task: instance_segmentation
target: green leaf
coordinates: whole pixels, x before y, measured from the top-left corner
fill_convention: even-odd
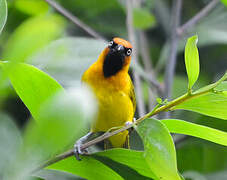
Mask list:
[[[19,63],[1,63],[7,73],[15,90],[28,108],[38,123],[31,121],[29,123],[26,127],[24,135],[24,146],[18,154],[14,164],[15,168],[15,172],[10,175],[10,179],[15,179],[14,176],[18,176],[22,179],[39,165],[50,158],[63,151],[73,144],[85,128],[87,120],[91,120],[94,115],[95,110],[93,97],[87,89],[81,88],[74,88],[68,91],[64,91],[62,87],[53,79],[45,73],[30,65]],[[21,175],[20,172],[24,172]]]
[[[144,8],[135,8],[133,11],[133,26],[134,24],[135,28],[142,29],[142,30],[147,29],[153,27],[156,23],[156,21],[155,16],[150,13],[149,10],[148,10]]]
[[[185,93],[186,91],[187,93],[187,77],[185,76],[177,75],[176,74],[174,78],[173,89],[173,93],[172,97],[175,98],[176,98]],[[205,75],[203,76],[200,75],[200,77],[197,82],[193,87],[194,89],[198,89],[207,85],[210,82],[207,79],[207,77]]]
[[[25,13],[29,15],[38,15],[44,13],[46,13],[48,10],[48,4],[41,0],[16,0],[14,4],[14,5],[16,8],[24,13]]]
[[[24,159],[29,160],[29,165],[32,161],[33,166],[36,163],[40,163],[54,156],[58,153],[65,151],[75,143],[76,139],[80,136],[87,125],[88,120],[91,120],[94,115],[95,110],[93,98],[88,90],[83,88],[76,88],[66,91],[62,91],[46,101],[42,106],[38,118],[38,126],[36,122],[32,121],[28,125],[24,134],[24,148],[20,157],[24,157],[22,156],[25,155]]]
[[[154,179],[156,177],[155,176],[151,171],[143,156],[144,153],[141,151],[137,151],[126,149],[119,149],[115,148],[110,150],[97,153],[96,153],[92,156],[101,162],[102,162],[120,174],[124,179],[150,179],[150,178]],[[130,178],[129,172],[129,170],[132,177]],[[106,157],[104,158],[101,157]]]
[[[226,6],[227,6],[227,0],[221,0],[222,3]]]
[[[35,67],[31,65],[20,63],[6,63],[8,62],[0,64],[3,66],[3,67],[10,80],[13,87],[18,95],[27,107],[35,119],[38,119],[39,111],[44,102],[49,98],[54,95],[58,92],[63,90],[62,86],[55,80],[45,73]]]
[[[165,125],[161,122],[157,120],[153,119],[146,119],[140,123],[137,129],[137,130],[143,141],[145,150],[144,155],[145,159],[150,167],[152,172],[155,174],[158,179],[169,180],[180,180],[181,178],[178,173],[177,167],[176,154],[175,147],[171,136],[168,130]]]
[[[198,50],[196,45],[198,40],[198,36],[196,35],[191,37],[187,40],[187,42],[185,48],[185,62],[188,78],[188,90],[191,91],[192,87],[197,80],[199,75],[199,55]]]
[[[178,105],[174,106],[171,110],[182,109],[197,112],[206,115],[219,118],[222,119],[227,120],[227,113],[226,109],[227,105],[227,91],[221,91],[215,90],[210,92],[196,96],[185,101]],[[195,94],[197,92],[196,90]],[[200,91],[199,89],[198,92]]]
[[[35,174],[35,175],[44,179],[45,180],[79,180],[82,179],[77,176],[70,173],[65,172],[61,171],[55,170],[42,169],[42,170],[36,173]]]
[[[156,97],[156,101],[158,104],[162,104],[163,103],[162,99],[158,97],[157,99]]]
[[[82,161],[75,160],[75,157],[69,158],[60,162],[58,162],[48,167],[48,169],[54,169],[69,172],[80,176],[85,178],[92,179],[106,178],[105,170],[108,174],[110,172],[113,174],[108,178],[111,179],[111,177],[116,178],[116,174],[122,179],[154,179],[154,175],[151,171],[143,156],[143,152],[125,149],[119,149],[115,148],[117,149],[113,149],[106,151],[100,152],[93,154],[89,157],[85,156],[82,157]],[[94,176],[94,171],[99,172]],[[93,166],[93,163],[97,163],[97,166]],[[104,174],[99,174],[100,170]],[[90,170],[86,172],[86,168]],[[92,172],[91,170],[90,166],[92,168]],[[105,168],[102,170],[103,166]]]
[[[219,91],[227,91],[227,81],[224,81],[219,84],[217,84],[219,85],[215,87],[214,90]],[[226,74],[227,76],[227,73]]]
[[[227,133],[222,131],[218,130],[208,127],[192,123],[181,120],[171,119],[165,119],[167,120],[162,120],[162,123],[164,123],[171,133],[175,133],[188,135],[204,139],[219,144],[226,146],[227,146]]]
[[[40,16],[37,16],[30,18],[22,23],[13,33],[10,37],[5,46],[3,50],[3,59],[6,60],[12,61],[23,62],[34,53],[38,50],[46,45],[50,42],[58,37],[63,33],[64,27],[64,22],[62,18],[56,15],[44,15]]]
[[[48,169],[60,170],[63,171],[71,173],[82,177],[91,180],[104,179],[123,180],[123,178],[118,174],[111,169],[92,157],[87,156],[83,157],[81,161],[76,160],[76,158],[74,157],[70,157],[62,160],[56,163],[49,166],[48,165]]]
[[[192,94],[199,94],[210,91],[210,92],[213,91],[227,91],[227,86],[224,84],[226,79],[227,79],[227,71],[219,80],[214,83],[208,85],[199,89]],[[222,89],[218,88],[222,86]]]
[[[7,17],[7,4],[6,0],[0,0],[0,35],[6,23]]]

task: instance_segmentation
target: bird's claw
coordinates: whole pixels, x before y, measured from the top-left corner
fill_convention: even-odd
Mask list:
[[[134,123],[136,122],[136,118],[133,118],[132,123],[131,121],[127,121],[125,124],[125,126],[127,126],[132,125],[132,126],[129,130],[128,128],[129,134],[133,131],[134,127],[135,129],[135,124]]]
[[[74,146],[74,153],[77,160],[81,160],[80,155],[84,155],[88,154],[88,150],[87,149],[83,149],[81,148],[82,144],[81,142],[77,142]]]
[[[125,124],[126,126],[131,125],[136,122],[136,118],[133,118],[132,123],[131,121],[127,121]]]
[[[84,136],[77,141],[74,146],[74,153],[77,160],[81,160],[80,155],[86,155],[88,154],[88,150],[86,149],[82,149],[82,146],[85,141],[92,135],[92,133],[88,133],[88,134]]]
[[[82,144],[77,142],[74,146],[74,154],[77,160],[81,160],[80,156],[78,155],[82,154],[81,145]]]
[[[132,124],[132,122],[128,121],[125,123],[125,126],[128,126]]]

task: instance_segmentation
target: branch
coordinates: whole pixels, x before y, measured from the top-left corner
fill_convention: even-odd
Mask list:
[[[152,61],[150,56],[147,38],[148,38],[146,34],[147,33],[141,30],[139,32],[139,39],[140,53],[142,57],[142,59],[144,63],[145,69],[149,70],[149,72],[153,75],[155,74],[153,70],[153,68]]]
[[[31,174],[33,174],[41,170],[42,169],[46,168],[46,167],[50,166],[50,165],[62,160],[74,155],[74,150],[72,149],[68,151],[58,155],[52,159],[51,159],[43,164],[39,166],[33,170],[32,169]]]
[[[53,0],[45,0],[47,3],[60,13],[65,17],[71,21],[76,25],[78,26],[90,35],[97,39],[99,39],[106,40],[106,39],[91,28],[80,20],[80,19],[75,16],[67,10]]]
[[[138,59],[138,55],[137,51],[136,42],[135,31],[133,27],[133,16],[132,12],[133,8],[133,2],[135,1],[129,0],[126,1],[127,15],[126,19],[127,23],[127,28],[128,32],[129,40],[132,44],[133,48],[133,53],[132,57],[135,63],[137,63]],[[139,116],[141,116],[145,114],[145,106],[143,100],[144,99],[143,96],[142,89],[141,80],[137,72],[134,69],[133,74],[133,76],[135,89],[137,102],[138,112]]]
[[[162,97],[163,95],[163,88],[162,84],[160,84],[156,77],[153,67],[151,57],[149,53],[149,47],[147,39],[149,39],[148,38],[145,32],[141,30],[140,30],[138,34],[139,36],[139,41],[140,53],[142,58],[143,64],[144,62],[145,73],[139,73],[139,75],[145,79],[145,80],[149,82],[153,89],[154,87],[158,95]],[[154,103],[154,101],[152,97],[152,91],[151,93],[149,88],[149,105],[151,105],[151,108]],[[150,98],[151,96],[151,100]],[[141,68],[142,70],[142,67]]]
[[[155,77],[152,76],[151,73],[145,72],[140,70],[143,68],[139,66],[138,68],[136,67],[133,67],[136,69],[137,68],[137,71],[138,73],[142,78],[150,83],[149,85],[150,85],[155,88],[160,96],[163,96],[164,92],[164,88],[163,85],[158,82]],[[138,64],[137,65],[138,67]]]
[[[81,149],[82,150],[83,150],[106,139],[112,136],[124,131],[137,125],[142,121],[159,113],[165,111],[171,110],[172,108],[173,107],[178,105],[192,98],[194,98],[205,94],[210,92],[211,91],[222,82],[226,80],[227,78],[227,71],[218,81],[210,85],[209,88],[202,88],[193,93],[187,93],[164,105],[160,107],[154,108],[154,110],[148,113],[142,117],[136,120],[134,123],[126,125],[123,127],[117,130],[110,132],[108,131],[102,135],[84,144],[82,144]],[[74,155],[74,151],[73,149],[59,155],[54,158],[49,160],[32,171],[32,173],[34,173],[44,168],[61,160],[71,156]]]
[[[136,120],[134,123],[130,124],[127,125],[117,130],[110,132],[108,131],[102,135],[84,144],[82,144],[81,149],[82,150],[83,150],[104,140],[110,137],[126,130],[131,128],[135,125],[148,118],[159,113],[159,112],[164,111],[178,104],[177,102],[181,102],[183,99],[187,98],[187,95],[183,95],[182,97],[177,100],[173,103],[168,105],[162,106],[151,112]],[[32,173],[34,173],[49,166],[50,165],[55,163],[66,158],[74,155],[74,150],[72,149],[59,155],[47,161],[43,164],[38,167],[31,172]]]
[[[144,65],[145,71],[148,75],[152,81],[150,82],[148,80],[149,86],[150,84],[154,85],[154,88],[150,87],[148,89],[148,106],[149,110],[153,109],[155,102],[154,98],[156,95],[154,94],[158,94],[158,96],[162,96],[161,90],[160,92],[161,87],[160,83],[156,80],[155,74],[153,68],[151,57],[149,53],[149,49],[148,44],[146,33],[144,31],[140,30],[139,33],[139,40],[140,52],[142,59]]]
[[[204,17],[218,4],[220,0],[213,0],[207,5],[192,18],[187,22],[180,27],[177,28],[177,32],[178,36],[180,36],[188,29],[192,27],[196,24]]]
[[[178,42],[177,27],[179,26],[180,18],[181,14],[182,0],[174,0],[172,8],[172,27],[170,43],[171,43],[170,51],[170,55],[167,61],[165,69],[165,97],[169,99],[169,97],[170,99],[172,94],[172,90],[173,78],[175,73],[176,59],[177,54]]]
[[[82,150],[83,150],[104,140],[112,136],[131,128],[138,124],[142,121],[155,115],[161,112],[171,110],[171,108],[180,104],[190,99],[207,93],[211,91],[219,84],[226,79],[227,79],[227,72],[220,80],[215,83],[208,89],[203,90],[202,88],[199,92],[199,90],[194,93],[191,94],[187,93],[176,99],[172,101],[167,104],[157,108],[138,119],[133,123],[131,124],[129,124],[121,128],[111,132],[108,131],[102,135],[84,144],[82,144],[81,149]],[[43,164],[38,167],[34,170],[31,172],[34,173],[44,168],[61,160],[74,155],[74,150],[72,149],[60,155],[59,155],[54,158],[47,161]]]
[[[187,93],[181,96],[162,106],[157,108],[136,120],[134,123],[130,124],[127,125],[117,130],[110,132],[108,131],[102,135],[82,145],[81,148],[83,150],[106,139],[112,136],[131,128],[138,124],[142,121],[155,115],[161,112],[167,111],[172,109],[173,107],[178,105],[190,99],[203,95],[212,91],[217,86],[222,82],[227,79],[227,72],[226,72],[221,79],[220,79],[215,83],[214,83],[209,87],[211,88],[202,88],[198,90],[193,93]]]

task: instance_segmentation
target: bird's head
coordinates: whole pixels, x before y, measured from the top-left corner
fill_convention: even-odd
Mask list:
[[[103,72],[105,77],[110,77],[116,74],[120,71],[126,71],[128,72],[129,65],[130,65],[132,49],[132,45],[127,41],[123,39],[119,38],[113,38],[108,44],[104,51],[103,68]]]

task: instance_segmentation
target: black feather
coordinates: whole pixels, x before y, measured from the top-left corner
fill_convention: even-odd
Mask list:
[[[113,75],[114,75],[121,70],[124,64],[125,55],[123,53],[115,51],[112,49],[111,49],[104,60],[103,69],[104,77],[109,77]]]

